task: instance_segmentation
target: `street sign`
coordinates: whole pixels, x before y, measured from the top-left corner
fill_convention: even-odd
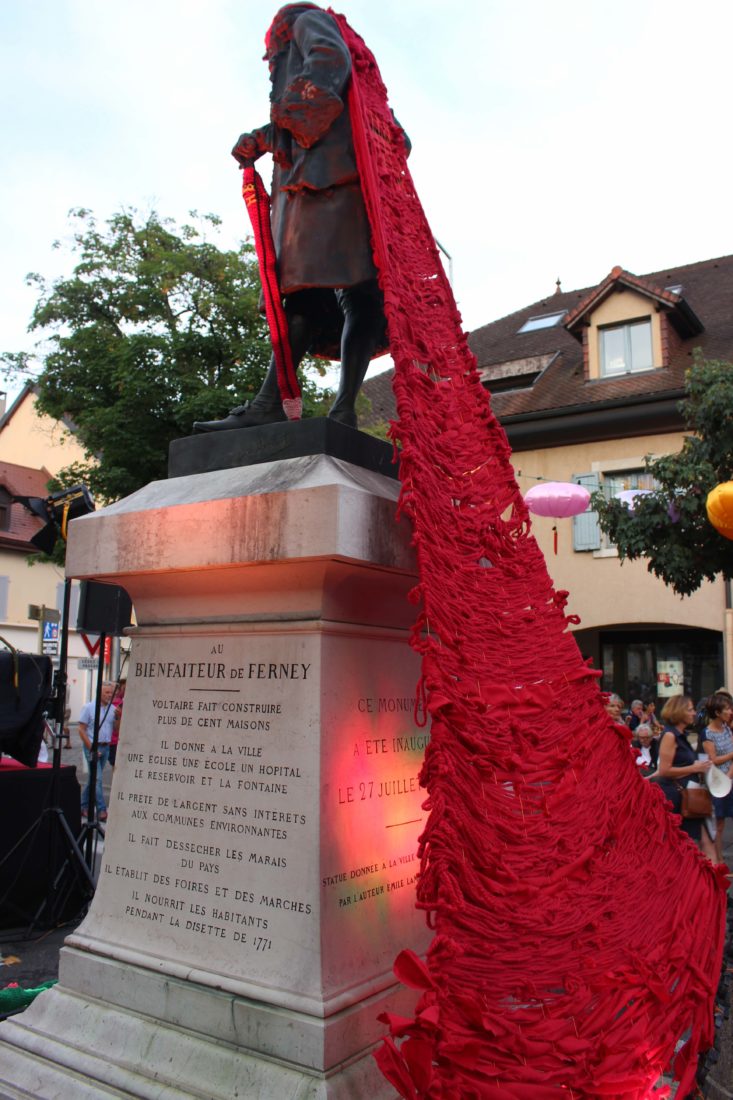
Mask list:
[[[93,636],[88,634],[83,631],[79,631],[80,636],[90,655],[91,656],[95,656],[98,652],[100,641],[100,635],[95,635]]]
[[[43,605],[36,605],[30,604],[28,607],[28,618],[35,621],[45,620],[45,622],[58,623],[61,617],[60,613],[57,609],[46,607]]]
[[[59,627],[58,622],[53,622],[45,620],[42,624],[42,654],[53,655],[58,655],[59,637]]]
[[[98,659],[91,657],[84,657],[77,660],[77,668],[80,670],[96,670],[98,667]]]

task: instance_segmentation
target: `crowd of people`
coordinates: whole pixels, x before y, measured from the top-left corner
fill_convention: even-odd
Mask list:
[[[733,788],[729,780],[733,778],[733,695],[725,688],[720,688],[696,707],[692,699],[684,695],[671,696],[665,701],[658,718],[655,703],[634,699],[627,710],[623,700],[617,693],[611,693],[606,704],[607,711],[614,721],[626,724],[632,733],[631,745],[641,775],[660,786],[677,813],[681,815],[681,826],[714,864],[723,863],[723,839],[727,820],[733,817]],[[728,787],[727,793],[711,794],[709,816],[696,817],[683,815],[684,792],[700,786],[707,790],[713,774],[717,780],[715,787],[721,791]],[[719,773],[730,779],[720,779]]]

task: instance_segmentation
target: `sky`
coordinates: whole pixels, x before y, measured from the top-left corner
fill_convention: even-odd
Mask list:
[[[729,54],[733,33],[733,4],[726,0],[491,0],[344,0],[336,5],[376,55],[393,109],[412,140],[410,168],[434,235],[451,256],[454,292],[468,331],[552,294],[559,277],[564,291],[596,284],[617,264],[637,274],[732,253]],[[184,221],[190,210],[216,213],[224,220],[217,243],[230,248],[247,235],[248,224],[231,147],[238,134],[267,121],[269,85],[262,38],[278,5],[255,0],[0,0],[0,242],[0,350],[32,350],[41,336],[26,331],[37,293],[23,282],[31,270],[51,279],[70,271],[68,210],[89,207],[100,220],[130,206]],[[260,167],[268,183],[271,168],[264,158]]]

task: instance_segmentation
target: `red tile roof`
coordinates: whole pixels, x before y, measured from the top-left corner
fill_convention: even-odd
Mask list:
[[[565,327],[571,330],[578,321],[590,312],[614,290],[619,285],[628,287],[671,307],[676,306],[682,294],[674,293],[664,288],[655,286],[649,278],[640,278],[616,265],[603,281],[588,294],[575,308],[569,312],[564,321]]]
[[[694,348],[699,348],[707,357],[733,361],[733,255],[636,276],[616,267],[598,286],[553,294],[472,332],[467,339],[481,371],[491,375],[491,368],[516,360],[553,356],[547,368],[530,387],[498,392],[492,396],[492,408],[501,420],[540,413],[617,402],[681,395]],[[705,330],[680,341],[672,352],[670,365],[661,369],[619,377],[585,381],[583,371],[583,351],[580,343],[562,324],[521,334],[517,332],[530,317],[566,310],[570,318],[577,320],[609,283],[621,278],[645,293],[653,294],[670,307],[682,300]],[[374,412],[363,423],[394,418],[395,408],[391,390],[391,371],[366,381],[363,391],[372,402]],[[667,288],[681,285],[680,295],[671,293]]]

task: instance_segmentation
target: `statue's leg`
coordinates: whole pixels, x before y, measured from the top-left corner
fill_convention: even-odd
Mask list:
[[[283,410],[277,377],[275,359],[273,354],[263,383],[255,398],[231,410],[227,417],[220,420],[193,423],[194,432],[200,433],[236,429],[286,421],[287,418]],[[313,341],[313,322],[308,314],[298,311],[297,295],[293,295],[293,301],[288,309],[289,300],[286,301],[286,311],[288,322],[288,333],[293,363],[296,370]]]
[[[344,324],[341,342],[341,376],[336,399],[328,415],[339,422],[357,428],[355,401],[372,357],[383,339],[386,324],[383,309],[383,300],[376,279],[355,286],[336,291],[337,297],[344,316]]]

